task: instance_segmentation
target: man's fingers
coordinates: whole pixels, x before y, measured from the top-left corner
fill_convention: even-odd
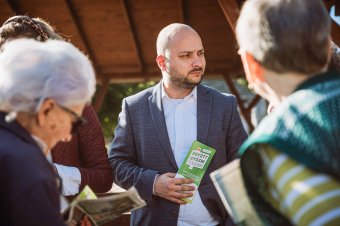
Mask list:
[[[176,175],[176,173],[169,173],[171,172],[163,174],[167,176],[167,177],[174,178]]]
[[[193,196],[193,193],[191,192],[185,191],[187,192],[177,191],[173,191],[175,192],[170,192],[172,193],[168,195],[171,197],[173,197],[178,199],[187,198]]]
[[[174,178],[176,174],[174,173],[166,173],[157,177],[157,178],[155,182],[155,194],[160,197],[164,198],[168,200],[181,205],[185,204],[187,203],[181,199],[186,198],[188,198],[193,196],[192,190],[193,191],[195,190],[195,186],[191,185],[194,181],[193,179],[181,178]]]
[[[184,178],[174,178],[173,181],[175,184],[190,184],[194,182],[194,179]]]
[[[188,203],[180,199],[172,197],[171,196],[168,200],[178,204],[186,204]]]
[[[179,192],[184,191],[194,191],[195,189],[195,187],[194,186],[186,185],[177,185],[176,190],[177,191],[181,191]]]
[[[193,196],[193,194],[191,193],[186,193],[176,192],[172,192],[171,196],[168,197],[168,201],[169,200],[178,204],[187,204],[187,202],[181,199],[186,198],[188,198]]]

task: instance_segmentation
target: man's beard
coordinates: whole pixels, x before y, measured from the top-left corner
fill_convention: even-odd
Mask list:
[[[170,76],[170,79],[172,83],[176,86],[180,88],[188,89],[192,89],[196,86],[201,83],[203,76],[204,71],[203,68],[199,67],[200,68],[195,68],[192,70],[185,76],[177,71],[176,69],[170,66],[167,71]],[[189,78],[190,74],[190,73],[194,72],[198,72],[196,71],[201,71],[202,73],[200,78],[199,81],[195,81]]]

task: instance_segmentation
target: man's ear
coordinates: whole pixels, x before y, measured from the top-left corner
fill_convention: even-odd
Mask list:
[[[54,100],[52,99],[45,99],[41,105],[37,113],[37,123],[40,127],[41,126],[45,125],[48,121],[48,115],[49,115],[51,110],[55,107],[56,104]]]
[[[248,67],[249,73],[248,77],[249,76],[252,83],[258,81],[264,82],[264,70],[262,66],[254,59],[253,55],[245,51],[244,58],[246,58],[241,60],[246,60]]]
[[[165,71],[166,69],[165,60],[165,56],[161,55],[159,55],[156,57],[156,61],[159,67],[162,71]]]

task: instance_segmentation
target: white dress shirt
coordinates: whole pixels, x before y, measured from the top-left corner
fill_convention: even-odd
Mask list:
[[[179,169],[186,156],[192,144],[197,138],[197,90],[196,86],[189,95],[182,99],[173,99],[168,96],[165,91],[162,84],[162,102],[166,124],[172,150],[178,167]],[[191,204],[180,205],[180,208],[177,226],[194,226],[198,225],[203,226],[213,226],[218,224],[217,220],[213,218],[204,205],[197,189],[197,191]]]
[[[75,195],[75,194],[79,193],[79,189],[81,181],[81,175],[79,169],[75,167],[70,166],[66,166],[54,163],[55,168],[56,167],[58,174],[62,181],[62,194],[65,196]]]
[[[75,195],[79,193],[79,189],[81,181],[81,174],[78,168],[70,166],[66,166],[54,163],[53,163],[52,159],[51,152],[49,151],[47,156],[46,157],[49,162],[54,165],[60,178],[61,178],[62,184],[61,191],[62,189],[62,194],[65,196]],[[41,144],[42,140],[34,136],[32,136],[37,142],[39,146],[43,145]]]
[[[43,152],[47,149],[47,145],[46,144],[43,140],[38,137],[34,135],[31,135],[31,136],[36,142],[42,151]],[[61,212],[65,211],[68,207],[69,206],[68,202],[63,195],[59,195],[60,203],[60,212]],[[49,163],[52,164],[53,164],[52,161],[51,152],[49,151],[46,157]],[[78,172],[79,172],[79,182],[78,189],[79,191],[80,181],[80,173],[78,169],[76,168]],[[72,178],[75,175],[71,175]],[[75,168],[76,167],[69,167],[71,168]],[[64,189],[62,186],[62,190]],[[73,189],[74,191],[76,190],[74,189]],[[63,166],[66,167],[68,166]],[[59,170],[58,173],[59,175]],[[66,176],[65,174],[64,177]]]

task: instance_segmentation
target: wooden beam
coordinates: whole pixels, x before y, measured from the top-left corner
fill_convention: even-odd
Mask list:
[[[0,1],[0,8],[1,12],[0,17],[0,26],[11,17],[15,15],[16,13],[13,8],[14,7],[10,5],[9,1],[3,0],[5,1]]]
[[[236,0],[218,0],[218,1],[223,12],[226,18],[234,33],[235,33],[235,29],[237,20],[240,13],[240,9],[238,4]]]
[[[124,14],[129,28],[131,32],[130,33],[131,37],[133,41],[133,47],[136,53],[138,60],[139,70],[141,73],[144,69],[144,64],[141,53],[141,47],[140,49],[141,44],[138,41],[135,25],[134,25],[131,14],[131,11],[126,0],[121,0],[121,4],[122,4],[124,10]]]
[[[242,99],[231,78],[228,75],[224,74],[224,78],[230,90],[236,97],[240,111],[244,118],[247,124],[249,129],[249,133],[250,133],[254,130],[254,126],[251,121],[251,109],[247,109],[245,106],[245,102]]]
[[[10,7],[13,12],[17,15],[22,15],[27,14],[23,12],[20,8],[18,3],[16,2],[18,1],[10,0],[5,1],[7,2],[7,3]]]
[[[105,98],[107,92],[110,85],[110,78],[108,77],[103,77],[102,82],[100,86],[98,94],[93,105],[94,108],[97,113],[100,109]]]
[[[186,0],[178,0],[180,13],[180,20],[183,24],[187,24],[188,22],[188,20],[187,15],[188,17],[186,10]]]
[[[74,6],[72,2],[72,0],[66,0],[67,6],[70,14],[75,25],[77,29],[81,39],[92,62],[97,75],[97,76],[101,77],[101,72],[98,65],[97,60],[95,56],[94,52],[89,43],[89,41],[85,33],[82,25],[76,11]]]
[[[244,118],[247,123],[249,128],[249,132],[252,132],[254,130],[254,126],[251,121],[251,111],[253,107],[255,107],[258,102],[261,98],[257,95],[255,96],[247,107],[245,106],[245,102],[243,101],[232,80],[230,76],[224,74],[224,77],[226,82],[229,87],[231,92],[236,96],[238,103],[239,108]],[[240,13],[240,8],[237,1],[235,0],[218,0],[218,1],[223,12],[230,26],[234,33],[235,34],[236,23]]]
[[[254,108],[261,99],[262,98],[258,95],[256,95],[251,101],[248,105],[246,109],[247,111],[251,111],[252,109],[253,108]]]

